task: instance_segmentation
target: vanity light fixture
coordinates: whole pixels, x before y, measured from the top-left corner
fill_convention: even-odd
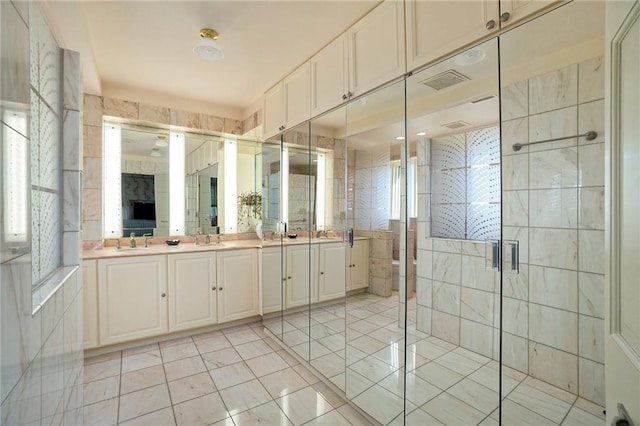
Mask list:
[[[426,136],[426,132],[420,132],[416,133],[417,134],[415,135],[420,137],[422,136]]]
[[[201,39],[197,42],[193,49],[194,54],[200,58],[212,61],[222,60],[225,57],[221,47],[217,41],[218,37],[217,31],[207,28],[200,29],[200,35]]]
[[[395,139],[399,141],[405,140],[405,137],[403,136],[397,136]]]
[[[166,135],[161,135],[163,134],[159,135],[158,135],[156,140],[155,142],[155,146],[158,147],[167,147],[168,145],[167,139]]]
[[[153,147],[151,152],[150,155],[152,157],[161,157],[161,152],[160,154],[159,148],[155,147]]]

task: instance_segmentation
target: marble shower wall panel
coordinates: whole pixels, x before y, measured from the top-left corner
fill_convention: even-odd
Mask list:
[[[599,404],[604,404],[603,358],[604,350],[604,255],[603,251],[604,207],[604,160],[603,57],[597,57],[517,83],[502,89],[503,129],[503,197],[505,203],[504,232],[503,238],[520,240],[521,267],[520,276],[505,274],[503,308],[503,361],[509,366]],[[518,142],[530,142],[582,133],[591,130],[598,131],[598,136],[593,142],[580,138],[540,144],[513,151],[511,144]]]
[[[391,185],[391,179],[389,166],[390,156],[390,146],[383,146],[368,151],[362,150],[355,150],[354,201],[355,228],[363,230],[384,230],[389,229]]]

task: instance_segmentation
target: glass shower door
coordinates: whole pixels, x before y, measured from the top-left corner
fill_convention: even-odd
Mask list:
[[[601,411],[604,400],[604,143],[604,2],[586,2],[570,3],[500,36],[503,176],[502,183],[504,252],[501,332],[502,342],[502,419],[503,423],[559,424],[565,421],[580,424],[602,424]]]

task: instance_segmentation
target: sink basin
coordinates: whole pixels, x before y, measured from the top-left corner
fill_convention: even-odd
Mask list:
[[[123,247],[119,249],[115,249],[118,251],[142,251],[149,250],[149,247],[133,247],[135,248],[127,247]]]

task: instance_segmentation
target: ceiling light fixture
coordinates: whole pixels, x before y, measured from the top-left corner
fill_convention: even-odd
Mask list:
[[[455,64],[462,66],[468,66],[473,65],[479,63],[484,60],[486,56],[486,50],[482,47],[479,46],[468,50],[457,55],[454,59]]]
[[[200,29],[200,35],[201,39],[197,42],[193,49],[195,55],[201,58],[212,61],[221,60],[225,57],[221,47],[217,41],[218,37],[218,33],[215,30],[207,28]]]
[[[155,144],[156,147],[167,147],[168,145],[166,135],[158,135]]]
[[[151,152],[150,155],[152,157],[161,157],[161,152],[160,154],[159,148],[155,147],[153,147]]]

